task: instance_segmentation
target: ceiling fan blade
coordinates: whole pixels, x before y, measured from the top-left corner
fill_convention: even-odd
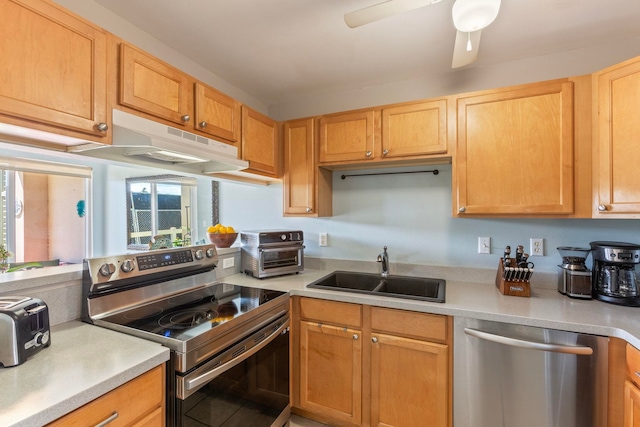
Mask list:
[[[481,35],[481,30],[468,33],[457,31],[454,47],[452,64],[452,68],[459,68],[473,63],[477,58],[477,57]],[[466,50],[470,42],[471,50]]]
[[[348,13],[343,16],[346,23],[350,28],[354,28],[401,13],[426,6],[440,2],[441,0],[389,0],[382,3]]]

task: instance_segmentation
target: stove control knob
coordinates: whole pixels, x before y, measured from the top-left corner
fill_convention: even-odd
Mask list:
[[[280,237],[282,241],[286,241],[287,237],[287,235],[286,234],[282,234],[281,236],[280,234]]]
[[[199,260],[203,259],[204,255],[204,253],[202,249],[199,249],[195,251],[195,257],[198,261]]]
[[[206,255],[208,258],[212,258],[215,254],[215,250],[212,248],[208,248],[206,251]]]
[[[122,272],[127,273],[128,273],[134,270],[135,269],[135,265],[133,261],[130,259],[125,259],[122,264],[121,267]]]
[[[99,270],[99,274],[105,277],[109,277],[110,276],[115,272],[115,268],[114,264],[109,263],[105,263],[100,266]]]

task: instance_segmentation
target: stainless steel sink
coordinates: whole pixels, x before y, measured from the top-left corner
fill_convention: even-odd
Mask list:
[[[384,278],[377,274],[340,271],[336,271],[308,285],[309,288],[323,289],[401,298],[445,303],[446,280],[439,279],[403,276],[396,276],[392,275]]]

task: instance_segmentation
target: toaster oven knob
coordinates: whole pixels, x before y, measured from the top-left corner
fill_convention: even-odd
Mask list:
[[[202,249],[199,249],[195,251],[195,257],[198,261],[199,260],[203,259],[204,255],[204,253]]]
[[[115,267],[113,264],[109,263],[105,263],[100,266],[99,270],[99,274],[105,277],[108,277],[112,275],[115,271]]]
[[[122,264],[121,267],[122,272],[127,273],[128,273],[134,270],[135,266],[133,261],[130,259],[125,259]]]
[[[206,255],[208,258],[212,258],[215,254],[215,252],[213,248],[208,248],[206,251]]]

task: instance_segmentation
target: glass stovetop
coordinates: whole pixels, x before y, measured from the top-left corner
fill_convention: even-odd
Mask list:
[[[104,321],[183,341],[199,336],[222,324],[237,318],[266,303],[284,294],[283,292],[218,283],[213,285],[183,293],[167,298],[111,315],[102,319]]]

